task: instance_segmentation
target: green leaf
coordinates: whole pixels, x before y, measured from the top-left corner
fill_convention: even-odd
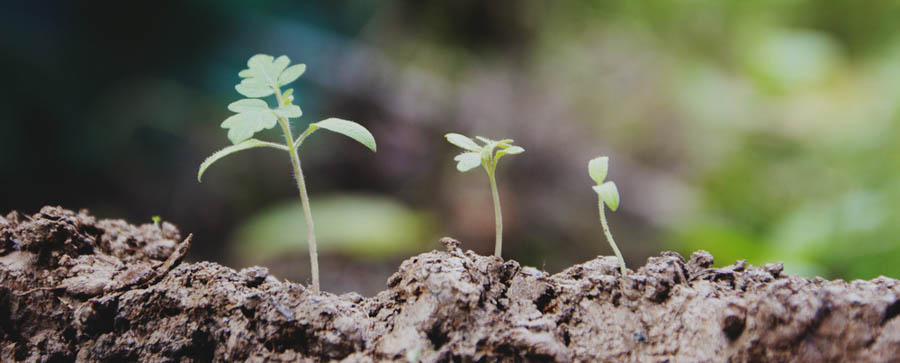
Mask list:
[[[513,155],[522,153],[525,151],[522,147],[516,146],[511,146],[502,150],[497,153],[498,155],[502,153],[502,154],[506,154]]]
[[[278,88],[280,76],[291,62],[287,56],[281,56],[276,59],[269,55],[262,54],[258,54],[251,57],[248,61],[248,68],[239,72],[239,76],[243,78],[242,82],[235,87],[238,92],[245,96],[257,98],[269,96]]]
[[[239,151],[261,147],[270,147],[286,151],[290,150],[284,145],[262,141],[255,139],[249,139],[237,144],[229,146],[216,152],[204,160],[199,169],[197,177],[198,182],[202,182],[202,176],[207,168],[216,161],[224,157]]]
[[[229,110],[238,113],[228,118],[222,122],[221,127],[228,129],[228,137],[235,145],[252,137],[256,132],[274,127],[277,123],[277,119],[274,113],[268,107],[265,101],[254,99],[243,99],[232,103],[228,106]]]
[[[289,84],[293,82],[297,79],[305,72],[306,68],[306,64],[296,64],[285,69],[279,76],[278,81],[281,86]]]
[[[347,136],[361,143],[373,151],[376,151],[376,143],[374,137],[366,128],[359,124],[351,121],[335,118],[331,118],[312,124],[318,127]]]
[[[282,93],[282,100],[281,102],[282,106],[291,105],[294,99],[293,92],[294,90],[291,88]]]
[[[243,80],[240,84],[236,85],[235,88],[239,93],[247,97],[251,97],[256,98],[269,96],[275,92],[271,87],[255,78],[248,78]]]
[[[589,175],[598,185],[602,184],[606,177],[608,172],[608,157],[602,156],[604,157],[598,157],[589,161]]]
[[[233,102],[228,105],[229,110],[236,113],[268,111],[269,110],[268,105],[265,101],[257,99],[241,99]]]
[[[278,116],[286,118],[296,118],[302,116],[302,112],[299,106],[293,105],[287,106],[282,106],[272,111]]]
[[[475,138],[481,141],[486,144],[495,143],[497,143],[497,141],[493,140],[480,136],[476,136]]]
[[[452,144],[463,149],[474,152],[479,152],[482,148],[470,138],[460,134],[454,133],[449,133],[445,135],[446,140]]]
[[[462,172],[466,172],[480,165],[481,165],[481,154],[478,152],[466,152],[455,156],[454,160],[458,162],[457,169]]]
[[[619,205],[619,195],[618,190],[615,183],[611,181],[593,187],[594,191],[597,193],[600,200],[609,206],[612,211],[616,211]]]

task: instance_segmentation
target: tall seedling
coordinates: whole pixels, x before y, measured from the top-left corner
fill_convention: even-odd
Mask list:
[[[503,228],[501,208],[495,175],[497,164],[500,158],[506,155],[512,155],[524,152],[523,148],[512,145],[513,139],[506,139],[497,141],[478,136],[475,137],[485,145],[479,145],[472,139],[463,135],[454,133],[448,133],[444,137],[452,144],[467,151],[456,156],[454,160],[458,162],[457,169],[462,172],[468,171],[481,164],[488,175],[492,192],[495,216],[495,256],[501,257],[502,247],[502,232]]]
[[[624,276],[626,272],[626,268],[624,259],[617,246],[611,234],[606,218],[604,205],[607,205],[612,211],[616,211],[619,205],[619,194],[615,183],[611,181],[604,182],[608,172],[608,157],[599,157],[589,161],[589,176],[598,184],[592,188],[598,195],[598,207],[603,231],[610,245],[618,258],[622,275]]]
[[[376,148],[374,137],[366,128],[354,122],[335,118],[331,118],[310,124],[300,136],[294,139],[291,130],[291,119],[300,117],[302,113],[301,109],[293,103],[293,89],[288,89],[282,92],[280,88],[293,82],[303,74],[306,67],[303,63],[289,66],[290,61],[287,56],[274,57],[264,54],[258,54],[251,57],[247,63],[248,67],[238,74],[243,80],[234,87],[239,93],[247,98],[229,104],[228,109],[235,113],[222,122],[221,127],[227,129],[227,137],[234,144],[214,153],[201,164],[197,177],[199,183],[206,169],[217,160],[239,151],[261,147],[267,147],[285,151],[289,154],[301,201],[307,228],[307,236],[311,266],[313,292],[318,296],[320,289],[316,237],[304,177],[301,166],[298,150],[306,138],[318,129],[323,129],[345,135],[363,144],[374,152]],[[254,133],[277,126],[282,128],[285,144],[263,141],[253,138]],[[275,95],[276,105],[272,108],[263,98]]]

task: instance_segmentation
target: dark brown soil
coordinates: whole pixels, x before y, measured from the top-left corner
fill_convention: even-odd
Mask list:
[[[443,239],[446,250],[424,253],[406,260],[387,282],[387,289],[369,299],[356,294],[312,296],[305,286],[277,279],[260,266],[237,271],[209,262],[179,263],[190,243],[171,224],[133,226],[118,220],[97,220],[83,212],[77,214],[57,207],[47,207],[31,217],[12,212],[0,221],[0,361],[276,361],[321,360],[377,361],[628,361],[657,362],[834,361],[877,362],[900,361],[900,282],[887,278],[849,282],[784,276],[780,263],[749,268],[742,261],[725,268],[711,268],[712,256],[700,250],[687,261],[672,251],[650,259],[645,266],[622,277],[613,258],[600,257],[553,275],[509,261],[462,251],[455,240]]]

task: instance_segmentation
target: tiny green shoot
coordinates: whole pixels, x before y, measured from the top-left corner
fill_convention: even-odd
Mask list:
[[[502,232],[503,228],[501,208],[495,175],[497,164],[500,158],[506,155],[512,155],[519,154],[525,151],[522,147],[512,145],[513,139],[505,139],[497,141],[478,136],[475,137],[485,145],[480,145],[469,137],[454,133],[449,133],[444,136],[450,143],[467,151],[458,155],[453,159],[457,162],[457,169],[462,172],[467,172],[481,164],[488,175],[492,192],[495,216],[495,256],[501,257],[502,247]]]
[[[160,228],[161,218],[159,215],[155,215],[151,217],[151,219],[155,227]]]
[[[219,159],[239,151],[255,148],[266,147],[284,151],[289,154],[301,201],[307,228],[307,236],[311,265],[313,293],[318,296],[320,289],[316,238],[305,181],[301,166],[298,150],[306,138],[318,129],[323,129],[338,133],[354,139],[370,149],[376,151],[375,139],[366,128],[354,122],[335,118],[330,118],[310,124],[304,132],[295,139],[291,131],[291,119],[300,117],[303,111],[294,103],[293,89],[281,90],[281,88],[293,82],[303,74],[306,68],[304,64],[291,65],[288,57],[283,55],[277,58],[263,54],[258,54],[251,57],[247,63],[248,69],[244,69],[238,74],[243,80],[234,88],[246,98],[231,103],[227,108],[235,113],[221,123],[221,128],[228,129],[227,137],[234,144],[214,153],[201,164],[197,177],[199,183],[207,168]],[[278,124],[283,132],[285,144],[270,142],[252,138],[257,132],[274,127]],[[263,98],[275,95],[276,106],[272,108]]]
[[[598,205],[601,223],[605,235],[616,255],[619,261],[621,273],[624,276],[626,272],[626,268],[624,260],[611,234],[606,218],[604,205],[607,205],[612,211],[616,211],[619,205],[619,194],[615,183],[611,181],[604,182],[608,172],[608,168],[609,158],[604,156],[590,160],[588,167],[590,177],[598,184],[592,187],[597,194],[599,200]]]

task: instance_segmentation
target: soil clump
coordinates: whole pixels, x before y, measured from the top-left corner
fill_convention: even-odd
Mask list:
[[[77,212],[49,206],[30,217],[13,212],[0,219],[0,361],[322,361],[615,361],[668,362],[831,361],[880,362],[900,361],[900,282],[886,277],[848,282],[783,275],[781,263],[752,268],[741,261],[725,268],[712,268],[713,256],[701,250],[686,259],[671,251],[649,259],[646,265],[622,277],[614,257],[600,257],[552,275],[530,267],[460,249],[457,241],[445,237],[443,251],[427,252],[407,259],[387,281],[387,289],[368,299],[355,293],[314,295],[302,284],[279,280],[260,266],[237,271],[211,262],[181,263],[191,241],[170,224],[134,226],[120,220],[97,220],[85,211]]]

